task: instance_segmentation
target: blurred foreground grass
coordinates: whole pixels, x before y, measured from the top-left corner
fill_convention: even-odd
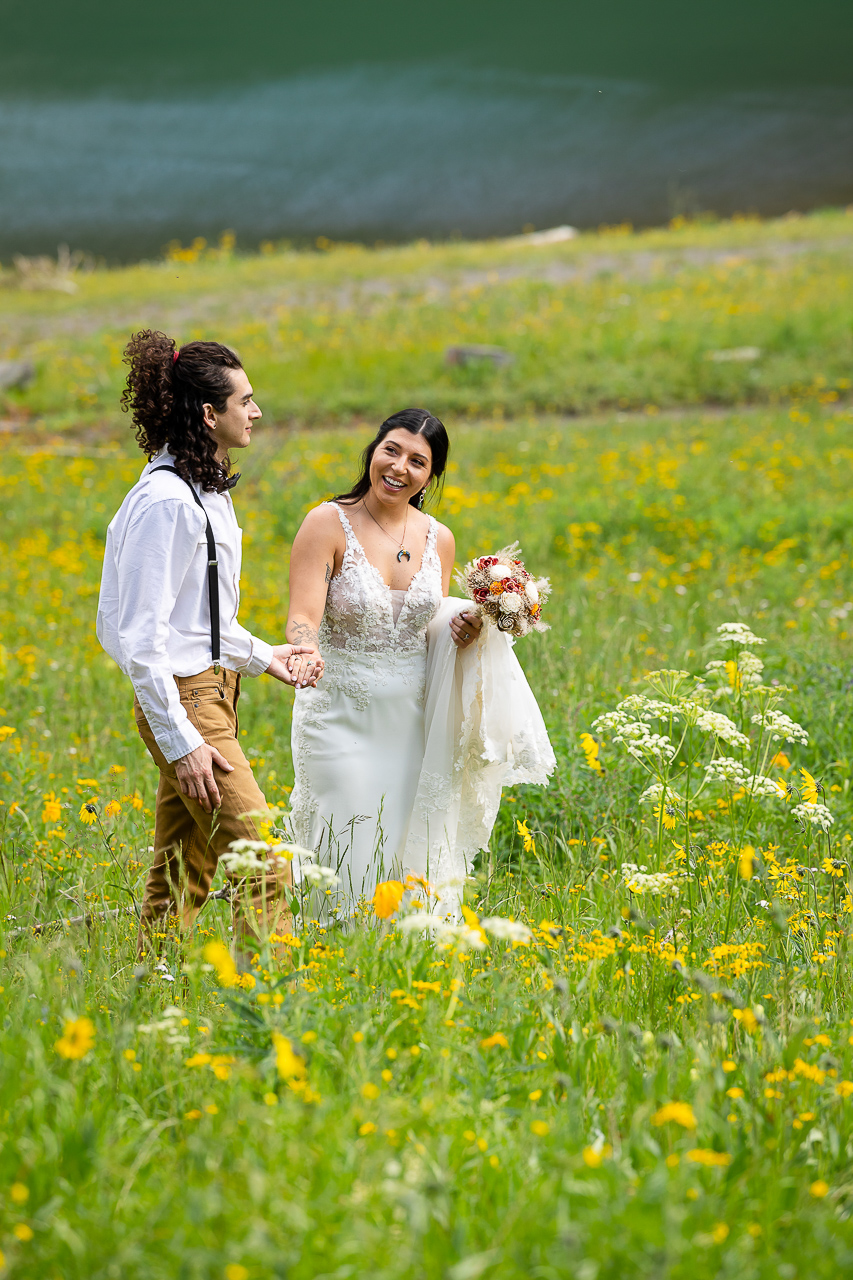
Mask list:
[[[167,941],[161,972],[134,968],[135,910],[147,866],[155,777],[133,727],[128,686],[94,641],[93,622],[104,528],[143,459],[74,445],[5,455],[0,543],[0,832],[0,1010],[0,1249],[10,1276],[250,1279],[273,1277],[577,1277],[582,1280],[839,1277],[853,1265],[853,1058],[849,966],[851,801],[851,413],[816,396],[785,407],[632,419],[487,418],[451,428],[454,461],[439,514],[455,530],[460,560],[518,536],[529,565],[553,578],[552,631],[517,648],[548,722],[560,763],[552,787],[508,795],[492,845],[493,878],[479,870],[468,897],[475,916],[511,918],[531,929],[525,945],[486,935],[446,948],[375,920],[369,908],[349,934],[298,920],[292,969],[278,970],[264,955],[238,986],[225,963],[204,966],[200,946],[228,936],[224,904],[207,906],[198,943],[183,951]],[[766,640],[764,680],[791,686],[784,708],[809,731],[809,746],[784,744],[770,771],[785,783],[811,771],[835,817],[830,840],[804,841],[789,806],[777,799],[756,810],[730,791],[692,813],[686,880],[683,815],[661,845],[667,893],[644,891],[625,864],[649,865],[657,855],[639,767],[604,736],[595,770],[579,739],[599,713],[641,688],[643,673],[662,666],[703,672],[719,623],[740,619]],[[236,500],[246,532],[243,620],[270,639],[283,633],[289,544],[306,508],[345,482],[367,431],[257,432]],[[269,799],[287,799],[289,695],[264,678],[247,686],[241,724]],[[91,923],[32,933],[35,923],[115,910]]]

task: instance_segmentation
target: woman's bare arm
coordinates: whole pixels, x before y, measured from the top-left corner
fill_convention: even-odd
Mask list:
[[[321,507],[309,512],[295,537],[291,552],[290,571],[290,602],[285,636],[290,643],[309,647],[313,653],[302,658],[305,667],[319,656],[319,629],[325,607],[329,583],[342,559],[345,543],[343,532],[338,515],[327,507]]]
[[[473,609],[469,612],[463,612],[451,619],[450,626],[454,642],[459,649],[465,649],[476,642],[483,624],[481,615]],[[450,580],[455,557],[455,539],[450,530],[443,525],[439,525],[437,540],[437,548],[442,568],[442,592],[445,597],[450,596]]]

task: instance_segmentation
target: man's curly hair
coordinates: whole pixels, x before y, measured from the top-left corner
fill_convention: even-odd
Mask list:
[[[203,490],[221,492],[226,488],[230,470],[230,459],[223,467],[215,458],[218,443],[203,419],[203,404],[210,404],[218,412],[224,412],[228,398],[234,389],[230,370],[241,370],[242,365],[236,353],[218,342],[193,341],[178,349],[173,339],[160,331],[142,330],[133,335],[125,348],[124,360],[129,366],[126,386],[121,397],[122,410],[131,412],[137,442],[150,459],[167,444],[181,478],[197,482]]]

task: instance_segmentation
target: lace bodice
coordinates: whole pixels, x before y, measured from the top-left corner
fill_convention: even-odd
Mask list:
[[[404,656],[425,651],[427,627],[442,601],[442,579],[441,564],[437,549],[437,521],[431,516],[422,561],[400,605],[399,594],[392,592],[367,556],[343,510],[333,502],[345,532],[346,548],[340,572],[330,582],[326,606],[319,633],[320,650],[328,660],[336,652],[341,655],[389,655]]]

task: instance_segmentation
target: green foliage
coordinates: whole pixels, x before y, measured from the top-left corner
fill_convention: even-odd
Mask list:
[[[166,935],[161,969],[135,967],[135,913],[148,862],[155,776],[134,729],[127,683],[96,646],[93,621],[104,529],[143,459],[79,442],[7,449],[0,485],[0,838],[0,1246],[9,1275],[257,1280],[263,1277],[578,1277],[582,1280],[834,1277],[849,1272],[853,1082],[849,972],[851,489],[850,411],[814,384],[818,350],[803,346],[811,393],[778,407],[572,421],[549,415],[452,422],[453,464],[438,514],[454,529],[460,563],[518,536],[529,567],[552,578],[551,633],[527,637],[517,650],[543,708],[559,762],[549,789],[518,788],[506,796],[490,850],[469,885],[470,933],[447,944],[377,922],[367,905],[349,932],[299,920],[286,964],[264,953],[236,986],[205,947],[229,940],[227,905],[210,902],[188,944]],[[730,657],[714,643],[718,624],[740,621],[764,638],[762,681],[788,685],[783,708],[810,734],[765,770],[802,790],[808,769],[834,816],[831,845],[805,846],[789,804],[748,808],[734,786],[691,800],[688,895],[684,824],[666,833],[638,799],[647,777],[595,718],[646,686],[646,673],[663,667],[700,675],[710,660]],[[283,634],[289,545],[307,507],[346,484],[368,431],[257,432],[235,500],[246,533],[242,619],[269,639]],[[290,787],[289,694],[265,679],[246,683],[240,725],[268,799],[285,802]],[[117,304],[117,275],[95,272],[74,299],[6,295],[13,306],[84,319]],[[343,252],[286,259],[293,272],[375,272],[375,257]],[[187,263],[207,289],[231,271],[257,272],[262,261]],[[625,864],[654,869],[650,849],[679,894],[655,894]],[[727,227],[742,245],[773,244],[779,228]],[[440,251],[461,272],[489,247],[460,245]],[[749,720],[732,684],[713,707]],[[427,250],[396,250],[401,280]],[[123,275],[152,291],[165,267]],[[717,228],[682,233],[723,249]],[[520,943],[496,937],[512,918]],[[680,378],[677,350],[666,377]]]

